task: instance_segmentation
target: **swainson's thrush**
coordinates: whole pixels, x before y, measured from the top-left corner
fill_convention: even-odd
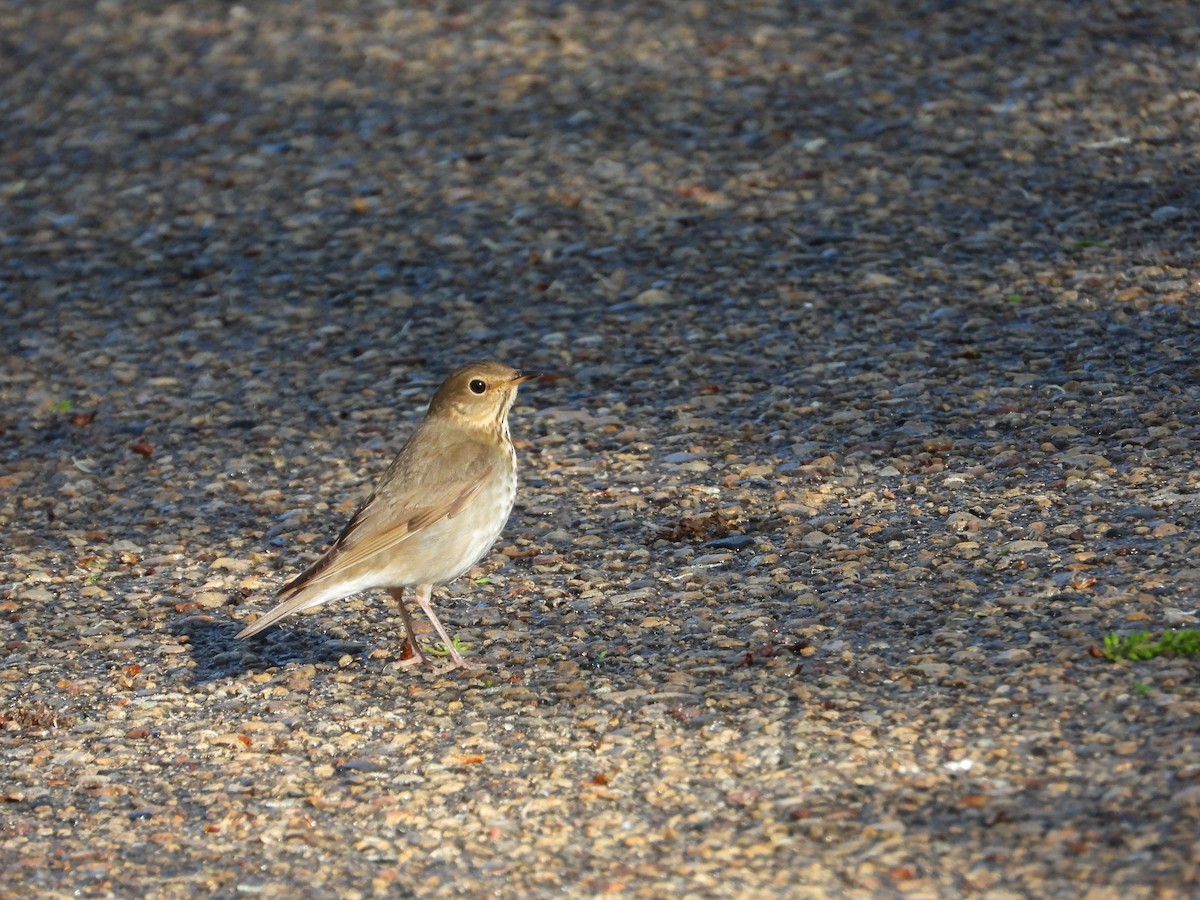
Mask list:
[[[521,372],[494,360],[468,364],[451,374],[435,393],[424,419],[399,452],[376,487],[325,554],[278,592],[283,602],[239,632],[239,639],[255,634],[288,615],[371,588],[386,588],[399,605],[413,654],[402,665],[424,662],[403,596],[405,588],[415,588],[415,599],[433,624],[455,666],[468,667],[431,606],[432,586],[452,581],[481,559],[498,537],[513,507],[517,480],[515,455],[507,420],[520,383],[538,376]]]

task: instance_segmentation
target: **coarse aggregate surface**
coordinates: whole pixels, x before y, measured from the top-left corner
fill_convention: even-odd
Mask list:
[[[1,2],[0,38],[0,897],[522,897],[1171,898],[1200,894],[1200,659],[1181,656],[1112,663],[1098,652],[1106,635],[1196,627],[1200,595],[1197,438],[1200,433],[1200,6],[1190,2],[395,3],[373,2]],[[496,551],[433,600],[484,673],[400,669],[400,611],[381,594],[356,595],[244,642],[232,636],[338,533],[453,367],[486,356],[560,376],[524,388],[511,417],[523,485]]]

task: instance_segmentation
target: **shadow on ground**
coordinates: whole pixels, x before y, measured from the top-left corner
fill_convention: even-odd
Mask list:
[[[349,641],[329,638],[312,629],[280,628],[262,636],[243,641],[235,638],[241,627],[239,622],[217,620],[208,616],[191,615],[173,624],[169,630],[174,636],[187,638],[185,645],[195,663],[191,671],[191,682],[198,684],[235,677],[248,672],[262,672],[291,664],[337,663],[348,654],[366,663],[367,643],[360,641]]]

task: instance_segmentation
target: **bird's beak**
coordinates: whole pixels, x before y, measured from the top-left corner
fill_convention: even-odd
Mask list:
[[[543,377],[541,372],[519,372],[516,376],[503,384],[502,387],[514,387],[522,383]]]

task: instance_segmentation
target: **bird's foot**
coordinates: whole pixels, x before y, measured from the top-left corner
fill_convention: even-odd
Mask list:
[[[415,642],[406,638],[404,643],[401,648],[401,658],[389,664],[389,668],[400,669],[405,669],[422,665],[428,662],[428,657],[423,653]]]
[[[441,652],[434,652],[433,656],[421,651],[419,647],[406,643],[402,649],[402,654],[409,654],[388,664],[389,668],[400,670],[433,664],[431,673],[441,675],[456,670],[462,670],[469,673],[476,673],[486,671],[488,667],[483,664],[467,660],[456,648],[452,647],[446,653],[442,644],[438,646]]]

